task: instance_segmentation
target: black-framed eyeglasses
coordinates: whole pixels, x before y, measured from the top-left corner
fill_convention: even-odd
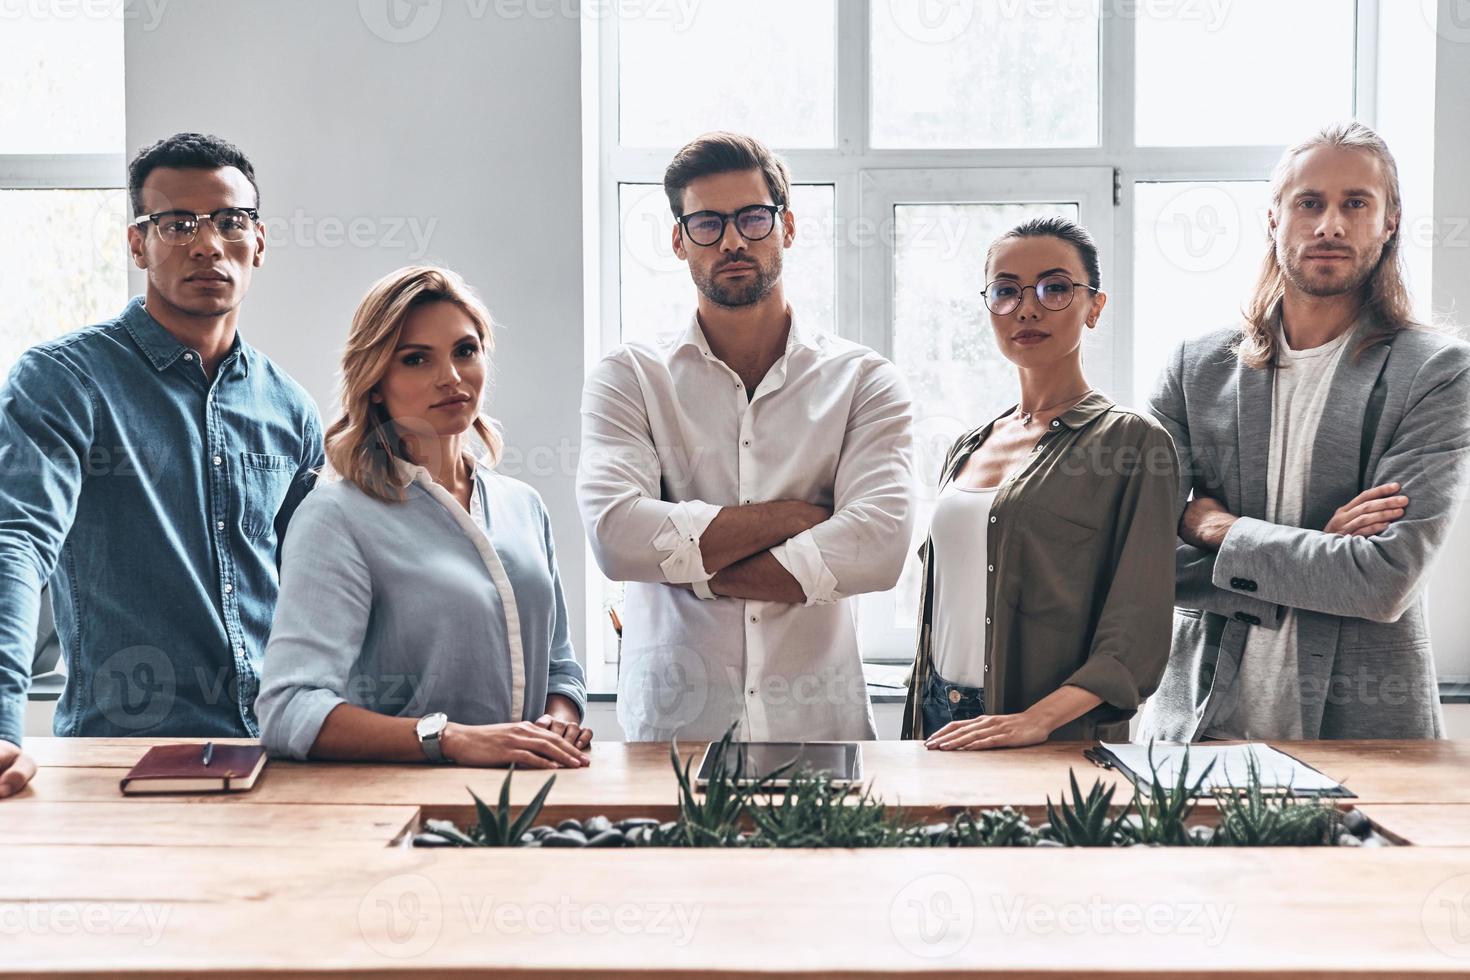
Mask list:
[[[230,242],[241,242],[249,235],[258,219],[258,210],[254,208],[227,207],[205,214],[198,214],[183,210],[167,210],[136,218],[133,224],[144,231],[149,223],[156,227],[160,238],[165,244],[178,245],[188,244],[194,240],[202,223],[207,220],[211,223],[223,241]]]
[[[722,239],[728,221],[733,220],[741,237],[750,242],[763,240],[771,234],[775,227],[777,216],[786,209],[786,205],[753,204],[743,207],[732,214],[727,214],[711,210],[701,210],[678,216],[678,220],[686,236],[695,244],[702,246],[713,246]]]
[[[987,285],[984,292],[984,300],[987,307],[994,314],[1003,316],[1012,313],[1019,307],[1025,290],[1030,289],[1034,291],[1041,306],[1052,311],[1064,310],[1073,303],[1078,288],[1088,289],[1097,292],[1096,288],[1084,283],[1078,283],[1062,273],[1041,277],[1034,285],[1024,286],[1012,279],[997,279]]]

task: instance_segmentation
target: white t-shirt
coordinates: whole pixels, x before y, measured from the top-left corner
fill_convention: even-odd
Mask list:
[[[934,611],[933,626],[934,670],[946,681],[968,687],[984,687],[984,679],[988,573],[988,517],[999,487],[978,489],[959,487],[951,483],[939,494],[931,524],[931,562],[933,570]]]
[[[1312,464],[1314,442],[1335,373],[1351,331],[1320,347],[1299,351],[1292,349],[1278,332],[1279,352],[1274,380],[1267,478],[1266,520],[1277,525],[1300,527]],[[1214,737],[1236,739],[1301,739],[1303,735],[1297,653],[1296,612],[1287,608],[1278,629],[1253,628],[1249,630],[1231,698],[1206,734]]]

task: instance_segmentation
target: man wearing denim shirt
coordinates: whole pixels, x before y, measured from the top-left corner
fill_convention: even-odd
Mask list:
[[[0,392],[0,798],[21,790],[36,766],[20,749],[41,589],[47,581],[69,675],[53,728],[62,736],[259,736],[253,705],[277,592],[278,543],[322,460],[320,418],[308,393],[236,333],[240,307],[266,246],[253,167],[237,148],[215,137],[185,132],[143,150],[129,166],[129,193],[135,219],[127,234],[134,263],[147,271],[146,296],[134,298],[118,317],[37,346],[22,355]]]

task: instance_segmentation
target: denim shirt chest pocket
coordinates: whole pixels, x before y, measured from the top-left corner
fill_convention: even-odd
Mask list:
[[[297,459],[288,455],[242,452],[240,489],[241,530],[246,537],[254,539],[262,538],[272,531],[276,517],[285,501],[298,467]]]

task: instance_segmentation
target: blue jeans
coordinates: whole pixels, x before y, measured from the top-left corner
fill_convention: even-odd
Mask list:
[[[983,689],[953,684],[931,671],[922,703],[924,737],[928,738],[945,725],[953,721],[969,720],[984,714]]]

